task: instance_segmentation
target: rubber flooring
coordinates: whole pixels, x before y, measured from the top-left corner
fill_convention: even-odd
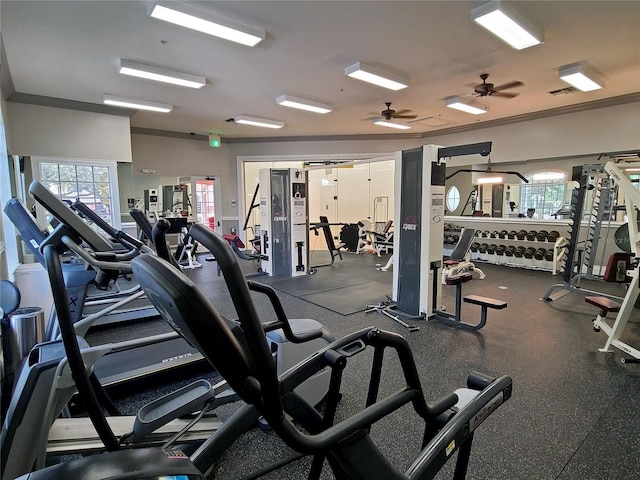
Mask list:
[[[585,303],[582,293],[570,293],[550,303],[541,299],[550,286],[561,280],[547,272],[479,264],[487,276],[464,284],[464,294],[476,294],[508,301],[508,308],[499,311],[489,310],[487,326],[477,332],[470,332],[429,321],[412,322],[420,330],[412,333],[386,316],[362,311],[344,315],[304,299],[303,291],[326,292],[331,290],[298,290],[294,296],[279,289],[279,295],[289,318],[313,318],[323,323],[338,337],[371,325],[403,335],[411,345],[427,400],[434,400],[464,385],[468,374],[475,370],[495,376],[508,374],[513,380],[513,397],[492,415],[476,432],[467,478],[479,480],[512,479],[552,479],[565,480],[610,479],[629,480],[638,478],[640,460],[640,365],[620,363],[623,352],[602,353],[597,350],[604,345],[605,335],[593,332],[591,320],[596,316],[595,307]],[[290,451],[273,432],[255,430],[243,435],[222,457],[216,466],[214,479],[240,479],[256,469],[287,455]],[[422,432],[417,416],[408,407],[372,427],[372,437],[391,462],[402,470],[407,468],[419,452]],[[386,258],[346,253],[343,261],[337,260],[334,266],[319,269],[315,277],[304,277],[304,281],[348,286],[377,282],[391,290],[392,272],[376,271],[376,264],[385,264]],[[343,380],[344,395],[338,410],[338,420],[353,414],[363,406],[371,358],[366,356],[351,358]],[[235,313],[222,277],[217,277],[215,263],[203,263],[203,269],[187,272],[222,314],[231,318]],[[310,460],[304,459],[263,477],[269,479],[306,479]],[[382,374],[386,390],[399,384],[397,361],[389,357]],[[637,348],[640,344],[640,322],[636,310],[622,338]],[[583,281],[583,288],[624,296],[621,287],[596,281]],[[480,307],[463,303],[462,320],[473,322],[480,318]],[[454,305],[455,287],[443,286],[442,305],[450,312]],[[258,294],[253,294],[258,310],[266,320],[272,318],[268,301]],[[450,460],[435,478],[451,478],[453,465]],[[260,277],[252,279],[276,286],[283,279]],[[321,478],[333,478],[326,467]],[[252,265],[244,264],[247,273],[254,272]],[[230,415],[235,407],[229,407],[222,415]],[[365,300],[366,289],[358,294]]]

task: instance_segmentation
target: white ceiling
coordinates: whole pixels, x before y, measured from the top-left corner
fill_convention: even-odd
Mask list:
[[[352,135],[395,134],[399,131],[377,126],[364,119],[384,109],[384,102],[391,101],[394,109],[410,109],[418,116],[410,135],[505,121],[542,112],[548,114],[640,100],[640,1],[517,1],[514,6],[529,19],[539,24],[545,32],[544,44],[517,52],[470,20],[470,10],[483,1],[259,1],[201,2],[206,8],[266,29],[266,40],[251,49],[148,17],[146,1],[1,1],[1,33],[6,53],[4,93],[8,100],[47,104],[59,99],[85,103],[69,103],[79,109],[100,103],[105,93],[173,104],[175,109],[169,114],[138,112],[131,117],[132,127],[197,134],[218,133],[224,138],[345,136]],[[525,84],[515,99],[487,98],[488,113],[477,117],[444,107],[444,97],[470,94],[484,72],[497,85],[520,79]],[[116,73],[120,57],[207,77],[207,86],[194,90],[124,76]],[[569,86],[558,78],[557,67],[582,60],[599,70],[607,81],[604,89],[591,92],[577,92],[555,96],[547,92]],[[346,77],[343,68],[356,61],[382,66],[406,74],[412,82],[409,88],[394,92]],[[326,116],[277,106],[275,99],[283,93],[333,105],[334,111]],[[225,122],[240,113],[286,122],[284,129],[272,130]],[[13,85],[6,82],[6,65]]]

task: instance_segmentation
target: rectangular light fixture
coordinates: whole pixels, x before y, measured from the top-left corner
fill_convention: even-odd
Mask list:
[[[512,7],[498,0],[494,0],[476,7],[471,10],[471,18],[476,22],[504,41],[515,49],[519,50],[543,43],[543,32],[536,27],[523,17]]]
[[[155,2],[151,7],[149,15],[155,18],[211,35],[248,46],[254,47],[265,38],[266,34],[265,30],[218,14],[204,8],[184,2]]]
[[[532,177],[534,181],[549,180],[564,180],[566,175],[565,173],[559,172],[544,172],[542,173],[538,173],[533,175],[533,177]]]
[[[488,111],[486,109],[475,106],[463,100],[457,96],[453,96],[445,99],[445,105],[450,108],[462,111],[468,113],[477,115],[486,113]]]
[[[235,123],[276,129],[284,127],[284,122],[269,120],[261,118],[244,115],[239,115],[234,117]]]
[[[173,105],[147,101],[124,97],[116,96],[108,94],[103,94],[103,103],[109,105],[127,108],[152,111],[157,112],[168,113],[173,109]]]
[[[640,167],[633,167],[629,168],[625,168],[624,171],[627,172],[640,172]]]
[[[399,129],[409,129],[412,127],[409,125],[397,122],[392,122],[385,119],[378,119],[380,120],[375,120],[373,123],[377,125],[387,127]]]
[[[503,183],[503,177],[497,176],[493,176],[495,177],[482,177],[477,179],[477,184],[492,184]]]
[[[153,80],[181,86],[199,89],[206,85],[206,78],[163,68],[143,64],[127,60],[121,58],[120,62],[119,73],[145,79]]]
[[[318,113],[325,114],[331,112],[332,108],[328,105],[287,95],[281,95],[276,99],[276,103],[280,105]]]
[[[357,62],[345,68],[345,75],[392,90],[399,90],[408,87],[409,83],[409,79],[399,74],[386,71],[360,62]]]
[[[582,91],[590,91],[599,89],[604,86],[604,82],[597,73],[587,66],[581,63],[576,63],[560,67],[558,76],[564,81]]]

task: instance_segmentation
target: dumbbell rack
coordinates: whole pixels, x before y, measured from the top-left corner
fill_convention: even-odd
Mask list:
[[[555,242],[560,235],[558,231],[534,230],[527,231],[523,230],[517,231],[513,230],[491,231],[486,230],[480,233],[471,248],[471,260],[523,268],[551,271],[553,267],[553,255]]]

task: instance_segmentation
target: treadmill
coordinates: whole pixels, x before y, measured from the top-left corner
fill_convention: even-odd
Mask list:
[[[132,383],[184,369],[208,368],[200,353],[175,332],[111,344],[111,352],[101,357],[95,364],[94,371],[101,384],[107,389],[122,388],[130,388]],[[65,209],[49,209],[50,202],[42,205],[59,219],[60,224],[50,235],[46,235],[39,228],[31,215],[17,198],[8,202],[4,210],[17,228],[25,242],[38,258],[42,258],[39,248],[48,243],[54,243],[60,253],[72,249],[77,252],[83,249],[77,244],[82,240],[87,240],[84,236],[88,230],[98,235],[62,202],[52,195]],[[89,274],[95,276],[97,272],[85,269],[81,275],[74,270],[69,273],[65,272],[63,282],[68,286],[78,275],[83,282]],[[125,263],[101,260],[95,260],[96,268],[129,266]],[[81,234],[72,228],[73,218],[77,219],[76,226],[82,230]],[[90,325],[83,325],[80,337],[84,336]],[[39,183],[30,187],[37,191],[43,186]],[[85,251],[83,255],[92,258]],[[44,194],[37,197],[43,200]]]

